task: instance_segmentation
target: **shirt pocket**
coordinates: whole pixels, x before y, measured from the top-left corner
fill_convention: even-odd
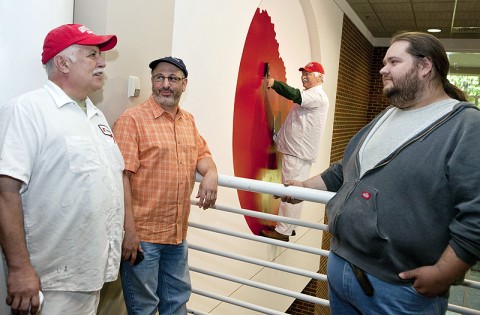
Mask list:
[[[330,200],[327,206],[329,215],[329,232],[343,242],[348,244],[356,250],[372,257],[380,257],[388,241],[387,237],[382,234],[379,229],[377,201],[377,195],[378,191],[374,188],[368,186],[361,182],[349,182],[344,184],[335,197]]]
[[[69,167],[72,172],[76,173],[80,173],[91,172],[99,169],[100,165],[99,157],[97,151],[96,144],[92,143],[89,139],[79,136],[65,136],[69,162]]]

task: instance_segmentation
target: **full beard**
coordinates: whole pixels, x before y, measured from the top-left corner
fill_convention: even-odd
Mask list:
[[[384,88],[383,93],[388,99],[390,104],[400,109],[407,109],[415,105],[415,101],[419,98],[424,89],[422,83],[419,79],[416,74],[417,70],[416,67],[412,67],[403,77],[397,79],[393,86],[389,88]]]
[[[180,96],[179,94],[174,92],[172,95],[168,96],[166,96],[160,95],[159,91],[156,92],[158,93],[154,93],[153,96],[154,100],[159,104],[162,106],[167,107],[175,107],[179,102]]]

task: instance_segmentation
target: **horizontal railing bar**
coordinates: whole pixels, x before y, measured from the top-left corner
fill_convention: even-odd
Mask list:
[[[455,312],[462,314],[463,315],[480,315],[480,311],[469,308],[464,307],[452,304],[448,304],[447,310]]]
[[[226,280],[231,281],[245,285],[279,294],[288,296],[308,302],[326,306],[330,306],[328,300],[326,300],[304,294],[281,288],[270,285],[265,284],[250,280],[216,272],[200,268],[194,267],[190,267],[190,271],[192,271],[212,276],[212,277],[219,278]]]
[[[192,249],[212,254],[225,257],[232,259],[254,264],[278,270],[295,274],[303,276],[317,280],[327,281],[326,275],[313,272],[297,268],[275,263],[268,261],[253,258],[246,256],[239,255],[220,251],[197,245],[189,243],[188,246]]]
[[[264,314],[273,315],[288,315],[288,314],[260,306],[242,301],[238,300],[232,298],[201,290],[192,288],[192,293],[197,294],[228,303],[252,310],[260,312]]]
[[[479,315],[480,311],[475,310],[473,309],[467,308],[452,304],[448,304],[448,310],[454,312],[464,315]],[[187,307],[187,312],[191,314],[198,315],[210,315],[210,313],[206,313],[188,308]],[[207,293],[203,294],[194,289],[192,289],[192,293],[194,293],[210,297],[215,299],[216,298],[212,296],[208,296],[207,294],[214,295],[214,294]],[[255,307],[257,308],[250,308],[248,309],[259,311],[258,306]],[[265,313],[268,314],[287,314],[278,312],[276,313]],[[242,306],[241,303],[230,303],[240,306]],[[223,301],[229,303],[229,301],[221,300],[217,298],[217,300]],[[234,300],[237,301],[239,300]]]
[[[314,202],[325,204],[335,195],[335,193],[326,191],[294,186],[286,186],[282,184],[266,182],[259,180],[237,177],[220,174],[218,174],[218,185],[220,186],[247,191],[263,193],[279,196],[291,196],[297,199]],[[196,177],[197,182],[201,181],[203,177],[197,172]]]
[[[471,280],[465,279],[463,283],[462,284],[463,286],[476,289],[480,289],[480,282]]]
[[[294,243],[286,242],[264,237],[243,233],[231,231],[224,229],[209,226],[192,222],[189,222],[189,226],[209,231],[241,238],[270,244],[284,247],[305,252],[317,255],[324,256],[328,256],[329,251],[315,248],[307,246]]]
[[[282,222],[305,227],[312,228],[318,230],[322,230],[327,231],[328,226],[326,224],[312,223],[304,221],[298,219],[294,219],[286,217],[252,210],[242,209],[237,208],[223,205],[216,204],[213,208],[214,209],[220,210],[232,213],[234,213],[267,220],[276,221]],[[194,199],[191,199],[191,205],[197,205],[198,201]]]
[[[192,309],[187,307],[187,312],[188,314],[201,315],[210,315],[210,313],[207,313]]]

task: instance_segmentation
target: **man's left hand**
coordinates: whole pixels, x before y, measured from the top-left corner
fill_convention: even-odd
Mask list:
[[[419,293],[427,297],[431,298],[439,296],[445,294],[449,288],[452,283],[448,280],[446,281],[442,275],[441,271],[435,266],[424,266],[418,268],[400,273],[399,276],[401,279],[408,280],[413,280],[413,288]]]
[[[203,178],[200,183],[198,192],[196,198],[200,198],[198,205],[201,208],[206,209],[214,206],[217,198],[218,180],[217,176],[213,174],[209,174],[209,171]]]

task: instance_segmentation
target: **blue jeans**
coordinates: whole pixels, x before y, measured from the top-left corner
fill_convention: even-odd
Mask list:
[[[371,283],[374,289],[373,296],[369,297],[362,290],[351,268],[350,263],[332,252],[331,251],[328,258],[327,269],[331,315],[369,314],[367,315],[408,315],[438,315],[446,313],[448,302],[448,298],[444,297],[428,298],[420,294],[410,285],[400,285],[386,282],[367,274],[367,276]]]
[[[187,314],[186,304],[191,294],[191,286],[188,265],[188,246],[185,239],[180,245],[170,245],[141,242],[141,246],[144,252],[144,260],[135,266],[131,265],[127,262],[122,262],[120,272],[124,298],[127,310],[129,315],[153,315],[158,311],[162,315],[182,315]]]

